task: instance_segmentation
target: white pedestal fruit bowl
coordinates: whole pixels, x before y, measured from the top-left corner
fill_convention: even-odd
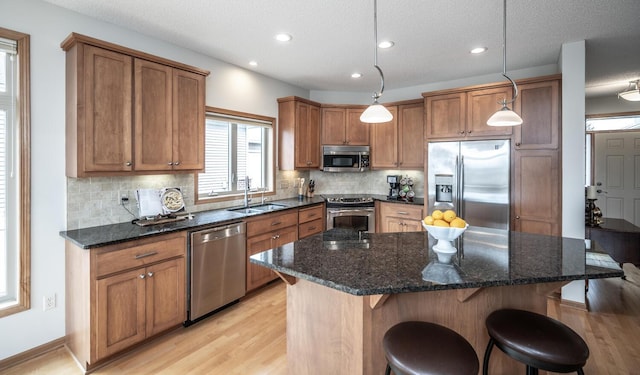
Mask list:
[[[459,237],[469,226],[467,223],[464,228],[446,227],[427,225],[423,222],[422,225],[429,234],[437,240],[437,242],[432,248],[437,255],[438,259],[441,263],[450,263],[453,255],[457,253],[457,249],[452,245],[452,241]]]

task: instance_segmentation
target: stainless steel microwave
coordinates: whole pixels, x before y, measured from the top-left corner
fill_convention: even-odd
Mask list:
[[[363,172],[369,170],[370,164],[370,151],[369,146],[323,146],[323,159],[322,170],[326,172]]]

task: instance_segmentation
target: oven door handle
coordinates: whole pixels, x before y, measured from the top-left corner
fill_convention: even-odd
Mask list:
[[[352,215],[362,213],[371,214],[369,213],[374,213],[374,209],[337,209],[339,210],[330,209],[327,214],[340,214],[347,213]]]

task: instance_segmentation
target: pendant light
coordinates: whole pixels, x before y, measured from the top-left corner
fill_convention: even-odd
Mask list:
[[[622,92],[618,94],[618,97],[629,101],[640,101],[640,91],[639,86],[640,80],[635,80],[637,81],[631,81],[627,90]]]
[[[518,95],[518,91],[516,83],[506,75],[506,0],[504,0],[503,3],[503,71],[502,75],[510,81],[513,86],[513,97],[509,102],[505,99],[498,103],[502,104],[502,108],[492,115],[487,121],[487,125],[492,126],[512,126],[521,125],[523,121],[521,117],[506,106],[514,102]]]
[[[391,121],[393,118],[392,114],[385,107],[378,103],[378,99],[382,94],[384,90],[384,75],[377,63],[377,51],[378,47],[377,36],[377,0],[374,0],[374,67],[378,70],[381,80],[381,85],[380,92],[373,92],[373,103],[364,111],[360,117],[360,121],[367,123],[382,123]]]

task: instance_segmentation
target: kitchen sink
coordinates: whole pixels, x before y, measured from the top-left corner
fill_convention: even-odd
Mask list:
[[[264,212],[265,211],[270,211],[280,209],[286,207],[285,205],[277,204],[269,203],[271,204],[264,204],[250,207],[253,209],[256,209]]]
[[[283,208],[287,207],[285,205],[275,204],[271,203],[269,204],[263,204],[249,207],[245,207],[226,209],[229,211],[237,212],[245,214],[258,214]]]

